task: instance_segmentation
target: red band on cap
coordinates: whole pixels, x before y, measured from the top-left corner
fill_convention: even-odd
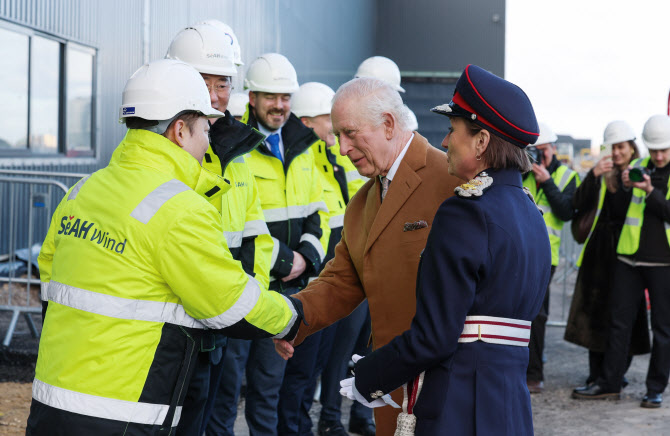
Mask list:
[[[452,98],[453,102],[457,104],[461,107],[469,112],[477,115],[477,120],[499,133],[515,141],[520,142],[524,142],[504,132],[495,126],[490,122],[480,115],[476,113],[472,107],[468,104],[457,91]]]
[[[511,126],[521,132],[535,136],[539,136],[539,132],[537,133],[526,131],[518,127],[509,121],[505,118],[497,111],[483,98],[474,85],[471,80],[469,76],[469,69],[470,65],[468,65],[465,70],[465,73],[468,81],[473,89],[481,100],[497,115],[504,121]]]

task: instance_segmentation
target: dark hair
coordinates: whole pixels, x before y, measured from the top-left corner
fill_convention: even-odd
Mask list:
[[[489,131],[490,135],[488,146],[481,156],[486,162],[489,167],[496,169],[511,168],[519,170],[523,174],[531,170],[532,165],[529,157],[525,150],[505,140]],[[463,118],[472,137],[484,129],[480,126],[467,119]]]
[[[619,187],[619,180],[621,171],[618,167],[613,167],[609,174],[605,175],[605,183],[608,190],[612,193],[616,193]],[[637,145],[634,140],[623,141],[633,148],[633,154],[629,162],[640,157],[639,149]]]
[[[189,130],[192,131],[197,120],[204,115],[197,111],[187,110],[179,113],[173,117],[165,131],[167,131],[176,121],[181,120],[185,123]],[[149,120],[139,117],[129,117],[125,119],[125,123],[128,129],[144,129],[151,130],[150,128],[159,125],[159,120]],[[166,132],[162,132],[159,134],[163,134]]]

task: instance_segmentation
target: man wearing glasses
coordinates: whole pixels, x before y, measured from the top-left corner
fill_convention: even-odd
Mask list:
[[[256,279],[264,290],[268,288],[270,264],[273,247],[273,242],[265,222],[256,184],[243,156],[256,148],[263,142],[264,136],[253,128],[236,120],[227,110],[232,88],[231,78],[237,75],[237,66],[242,65],[237,37],[228,26],[214,19],[184,29],[174,38],[165,57],[184,61],[199,71],[208,88],[212,107],[225,113],[225,117],[213,121],[210,131],[210,144],[202,163],[203,167],[229,180],[232,188],[212,204],[221,212],[222,223],[227,244],[235,260],[240,261],[245,272]],[[207,425],[223,370],[222,359],[226,344],[226,337],[212,334],[203,342],[193,377],[189,386],[177,434],[190,435],[202,435]]]

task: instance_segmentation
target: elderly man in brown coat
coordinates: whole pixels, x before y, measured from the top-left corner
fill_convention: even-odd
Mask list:
[[[294,297],[302,301],[307,325],[302,325],[295,341],[296,346],[307,336],[350,314],[364,299],[368,299],[372,325],[372,343],[375,350],[409,328],[416,309],[415,284],[420,256],[426,242],[434,216],[440,204],[454,193],[454,188],[462,182],[448,174],[446,153],[432,147],[425,138],[408,128],[408,115],[398,92],[385,82],[371,78],[358,78],[341,85],[334,98],[331,115],[334,133],[339,137],[340,154],[348,156],[360,174],[370,179],[351,200],[346,210],[341,240],[335,249],[335,257],[326,266],[320,276]],[[374,410],[378,435],[393,435],[399,409],[384,407]],[[294,352],[290,343],[277,340],[276,349],[286,359]],[[397,404],[402,404],[402,390],[398,390],[391,395]]]

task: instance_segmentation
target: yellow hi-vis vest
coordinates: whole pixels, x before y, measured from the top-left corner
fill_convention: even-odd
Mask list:
[[[599,199],[596,212],[592,226],[586,239],[584,243],[579,257],[576,263],[576,267],[580,267],[583,259],[584,253],[589,242],[591,236],[595,228],[602,210],[607,189],[606,184],[604,177],[601,177],[601,184],[599,194]]]
[[[129,130],[109,166],[79,181],[67,194],[56,210],[38,259],[44,299],[48,304],[40,344],[33,390],[33,407],[49,409],[28,419],[50,419],[52,423],[75,422],[73,415],[85,415],[107,430],[137,426],[176,427],[191,365],[199,344],[199,332],[206,328],[215,329],[229,336],[247,339],[293,335],[300,318],[293,304],[280,294],[261,290],[256,281],[245,273],[227,249],[219,214],[207,200],[230,189],[223,179],[203,169],[195,159],[163,136],[142,130]],[[73,423],[70,434],[82,434]]]
[[[639,247],[641,231],[643,224],[647,193],[643,189],[633,188],[633,191],[617,248],[617,253],[623,255],[633,255],[638,252]],[[642,168],[648,165],[650,158],[646,157],[647,158],[634,160],[631,164],[632,167]],[[664,221],[664,226],[669,245],[670,243],[670,223]],[[666,196],[666,200],[670,200],[670,178],[668,181],[668,192]]]
[[[254,178],[249,169],[244,156],[239,155],[226,165],[223,177],[230,182],[231,189],[219,198],[209,201],[220,212],[226,241],[229,248],[234,258],[241,262],[247,273],[253,272],[253,276],[261,285],[263,289],[267,289],[269,284],[270,261],[274,244],[271,237],[263,216],[258,189]],[[209,170],[218,175],[222,173],[222,166],[219,158],[210,145],[203,160],[203,168]]]
[[[548,231],[552,255],[552,266],[557,266],[559,262],[559,251],[561,240],[561,231],[565,223],[553,214],[548,200],[542,190],[538,191],[535,176],[531,171],[522,184],[529,189],[535,199],[538,206],[543,212],[543,217]],[[572,179],[576,177],[577,183],[580,182],[577,173],[564,165],[559,165],[557,169],[550,175],[553,181],[561,192],[566,188]]]

